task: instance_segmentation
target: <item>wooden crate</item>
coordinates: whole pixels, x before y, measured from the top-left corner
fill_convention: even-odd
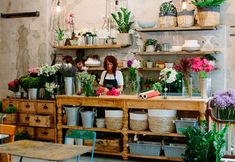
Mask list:
[[[121,145],[120,141],[122,140],[119,139],[96,139],[96,143],[95,150],[97,151],[112,152],[120,152],[121,150]],[[86,145],[91,146],[92,144],[92,140],[84,140],[84,145]]]

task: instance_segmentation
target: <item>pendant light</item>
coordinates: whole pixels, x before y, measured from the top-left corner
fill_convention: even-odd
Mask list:
[[[60,0],[58,0],[57,3],[56,8],[56,12],[59,13],[61,12]]]

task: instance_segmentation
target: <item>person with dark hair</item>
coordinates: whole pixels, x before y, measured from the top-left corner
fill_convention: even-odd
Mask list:
[[[106,56],[104,60],[104,69],[106,69],[102,72],[100,81],[99,83],[101,87],[103,87],[105,92],[109,92],[107,91],[112,90],[113,86],[116,90],[116,91],[120,93],[123,89],[123,84],[124,86],[123,80],[123,76],[121,72],[122,71],[117,70],[117,64],[118,66],[117,59],[113,56]]]

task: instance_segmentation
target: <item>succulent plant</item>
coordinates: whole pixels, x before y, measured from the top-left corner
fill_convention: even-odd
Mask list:
[[[177,10],[173,3],[171,2],[173,1],[168,1],[170,2],[165,2],[161,4],[160,8],[160,12],[159,15],[162,16],[177,16]]]

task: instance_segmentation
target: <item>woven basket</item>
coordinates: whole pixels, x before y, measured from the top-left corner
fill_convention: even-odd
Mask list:
[[[123,126],[122,119],[122,117],[105,117],[105,120],[106,128],[116,130],[121,130]]]
[[[147,113],[146,113],[143,111],[132,111],[134,112],[130,112],[130,128],[133,130],[141,131],[142,130],[146,130],[148,127]]]
[[[194,17],[190,15],[181,15],[183,16],[178,16],[177,18],[177,22],[179,27],[189,27],[193,26],[194,22]]]
[[[168,27],[176,27],[177,25],[177,21],[176,16],[160,16],[159,19],[159,27],[167,28]]]
[[[173,122],[176,118],[177,117],[160,117],[148,116],[149,128],[152,132],[157,133],[171,133],[175,131],[175,126]]]
[[[199,25],[202,26],[216,26],[220,24],[220,8],[217,6],[213,6],[215,7],[199,8],[198,9]]]

